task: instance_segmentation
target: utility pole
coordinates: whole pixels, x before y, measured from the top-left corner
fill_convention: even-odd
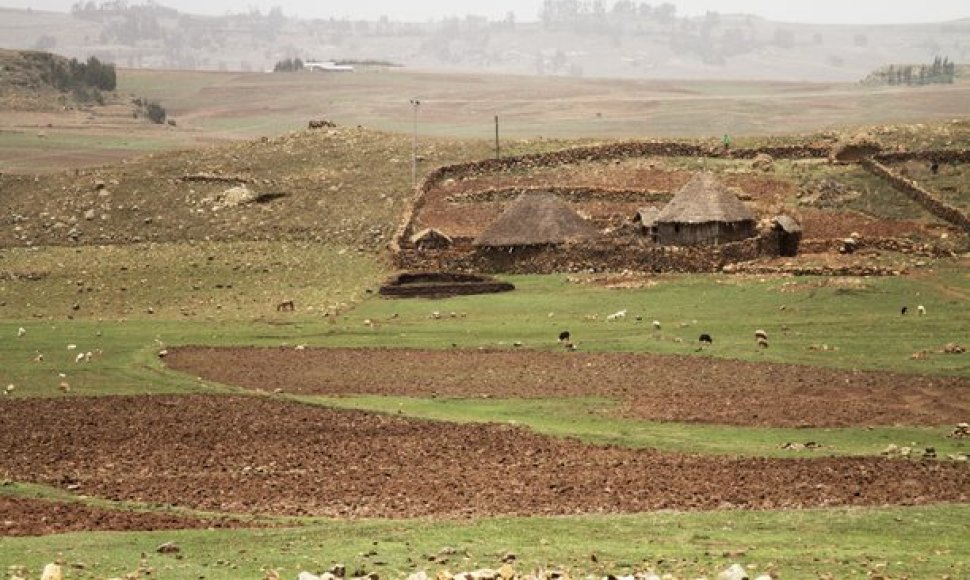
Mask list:
[[[412,180],[412,187],[416,187],[417,181],[417,129],[418,109],[421,103],[416,97],[409,100],[413,110],[413,127],[412,150],[412,162],[411,166]]]
[[[495,117],[495,149],[496,159],[499,160],[501,159],[501,155],[499,135],[499,118],[497,114]]]

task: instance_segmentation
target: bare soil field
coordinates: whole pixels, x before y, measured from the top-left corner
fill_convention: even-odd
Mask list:
[[[795,365],[756,363],[699,357],[634,354],[515,351],[427,351],[407,349],[287,349],[186,347],[171,350],[166,360],[169,367],[213,381],[267,391],[280,388],[291,394],[346,395],[372,395],[517,398],[608,397],[623,400],[622,414],[636,419],[772,427],[825,427],[895,425],[947,425],[965,420],[970,404],[970,383],[967,379],[825,369]]]
[[[0,512],[3,516],[0,526],[0,536],[34,536],[81,531],[130,531],[153,530],[176,530],[200,528],[227,528],[254,527],[259,524],[247,521],[224,518],[199,519],[182,515],[157,512],[139,512],[105,509],[77,503],[48,501],[39,499],[11,496],[0,496]]]
[[[970,471],[964,463],[916,462],[873,458],[765,459],[692,456],[585,444],[576,440],[550,438],[511,426],[446,424],[354,411],[344,411],[261,398],[199,395],[18,400],[0,402],[5,421],[0,426],[1,468],[32,482],[58,486],[109,499],[145,501],[236,513],[371,517],[526,515],[635,512],[664,509],[701,510],[730,508],[787,509],[820,506],[914,504],[969,501]]]

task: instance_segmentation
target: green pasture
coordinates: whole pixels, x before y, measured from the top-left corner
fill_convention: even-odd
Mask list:
[[[660,513],[543,518],[494,518],[471,521],[390,520],[340,521],[309,520],[300,528],[223,531],[208,530],[130,533],[76,533],[33,538],[0,538],[0,564],[6,572],[13,566],[27,577],[38,577],[46,562],[63,561],[68,578],[106,578],[151,570],[151,577],[225,579],[261,577],[268,568],[278,571],[283,578],[294,578],[302,570],[320,573],[341,562],[349,571],[374,572],[383,578],[403,577],[418,570],[459,572],[487,567],[498,569],[504,556],[514,554],[513,568],[521,572],[549,569],[567,571],[572,577],[651,571],[681,578],[712,577],[737,561],[755,574],[775,572],[781,578],[873,578],[964,578],[970,571],[970,546],[965,531],[970,509],[963,505],[882,509],[801,510],[778,512],[720,511],[705,513]],[[154,548],[172,540],[183,548],[178,556],[157,554]]]
[[[568,329],[581,352],[644,352],[912,373],[970,376],[967,356],[941,354],[946,342],[968,343],[970,275],[960,267],[942,263],[918,277],[844,279],[706,275],[652,277],[639,289],[610,289],[591,282],[589,277],[562,275],[509,277],[518,289],[504,294],[432,300],[384,299],[375,294],[382,267],[368,257],[321,245],[247,243],[105,248],[6,251],[2,264],[12,272],[48,272],[41,280],[4,280],[0,286],[0,386],[15,385],[9,397],[205,392],[241,392],[233,386],[212,384],[166,370],[156,354],[164,348],[183,344],[280,346],[532,349],[559,350],[558,332]],[[616,418],[615,400],[546,401],[456,400],[356,397],[307,401],[443,420],[515,422],[555,436],[578,436],[590,442],[681,451],[739,455],[876,454],[891,443],[903,446],[934,446],[942,455],[966,451],[965,445],[945,437],[948,426],[835,429],[768,429],[634,421]],[[781,450],[781,444],[812,441],[824,446],[815,452]],[[927,316],[899,316],[900,304],[924,304]],[[277,313],[275,305],[284,294],[299,304],[296,313]],[[757,328],[769,332],[771,348],[758,349],[753,334]],[[696,339],[701,332],[713,335],[714,345],[701,349]],[[627,309],[627,317],[609,322],[608,314]],[[92,360],[76,362],[78,355],[89,352]],[[922,361],[911,357],[917,351],[928,352]]]
[[[387,266],[372,256],[324,244],[202,243],[114,248],[57,248],[2,250],[0,260],[0,386],[16,385],[3,399],[163,393],[242,393],[241,389],[166,370],[157,352],[179,344],[355,346],[436,348],[507,348],[558,349],[557,332],[569,328],[581,352],[651,352],[915,373],[970,376],[967,356],[938,354],[945,342],[968,343],[970,274],[958,263],[936,262],[912,277],[844,279],[706,275],[652,277],[637,289],[607,289],[580,275],[514,276],[515,292],[437,300],[386,300],[373,293]],[[322,571],[336,563],[394,578],[423,568],[430,573],[500,566],[501,555],[514,551],[517,571],[560,566],[577,575],[651,570],[680,577],[712,576],[735,561],[783,577],[962,577],[970,573],[970,541],[965,533],[968,506],[947,506],[757,512],[663,513],[545,518],[494,518],[472,521],[275,519],[282,529],[66,534],[33,538],[0,538],[0,568],[36,577],[45,563],[62,560],[70,578],[107,578],[151,569],[153,577],[258,578],[269,567],[290,578],[301,570]],[[769,429],[635,421],[615,418],[616,401],[597,399],[519,401],[358,397],[333,399],[279,395],[296,403],[330,405],[446,421],[515,423],[555,437],[578,437],[588,442],[694,453],[793,457],[876,454],[890,444],[936,447],[941,456],[967,451],[966,444],[945,437],[948,426],[835,429]],[[0,494],[83,502],[107,509],[169,511],[171,507],[71,496],[53,488],[17,483],[15,474],[0,474]],[[183,547],[179,557],[156,554],[155,546],[173,540]],[[757,327],[770,333],[771,348],[759,351],[752,336]],[[816,451],[787,451],[780,445],[812,441],[824,446]],[[927,316],[899,316],[900,304],[927,306]],[[296,313],[277,313],[274,304],[285,296],[297,301]],[[714,335],[714,346],[700,351],[695,340],[702,331]],[[610,323],[605,316],[625,308],[628,316]],[[77,354],[91,351],[91,362],[75,362]],[[918,350],[930,351],[925,361],[910,358]],[[434,563],[428,556],[455,552]]]
[[[877,455],[891,445],[912,447],[918,451],[926,447],[934,447],[941,457],[970,451],[968,442],[946,437],[953,427],[812,428],[764,428],[657,422],[618,419],[611,414],[618,410],[616,402],[602,399],[508,400],[431,399],[369,396],[340,398],[304,397],[296,398],[309,403],[403,415],[439,421],[470,423],[505,423],[524,426],[540,433],[558,437],[575,437],[594,444],[657,449],[674,452],[767,457],[815,457],[839,455]],[[823,447],[813,450],[783,450],[785,443],[803,444],[813,442]]]

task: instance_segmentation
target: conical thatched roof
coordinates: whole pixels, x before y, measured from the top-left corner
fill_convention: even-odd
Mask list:
[[[549,193],[528,193],[522,195],[509,206],[504,213],[483,232],[473,243],[477,246],[502,247],[547,245],[588,239],[598,235],[597,229],[573,211],[555,196]]]
[[[651,206],[651,207],[640,208],[635,215],[633,221],[641,224],[645,227],[653,227],[660,213],[659,209]]]
[[[787,215],[780,215],[773,218],[773,222],[776,227],[787,233],[802,233],[802,226],[792,217]]]
[[[756,220],[753,212],[709,172],[702,172],[694,175],[690,181],[681,189],[661,212],[657,219],[657,223],[689,223],[694,224],[715,222],[730,223]]]

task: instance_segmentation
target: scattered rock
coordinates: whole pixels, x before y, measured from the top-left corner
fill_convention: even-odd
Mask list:
[[[51,563],[45,566],[42,573],[41,580],[63,580],[63,572],[61,566],[57,564]]]
[[[721,572],[717,576],[718,580],[749,580],[749,576],[744,568],[739,564],[736,563],[727,569]]]
[[[752,160],[752,169],[768,172],[772,170],[774,166],[774,159],[769,155],[765,153],[760,153]]]
[[[964,422],[957,424],[952,433],[947,436],[953,438],[970,438],[970,423]]]
[[[959,344],[951,342],[945,345],[943,351],[946,354],[962,354],[966,352],[966,348]]]
[[[162,554],[176,554],[181,552],[181,548],[177,543],[173,542],[167,542],[160,545],[156,548],[156,552]]]

